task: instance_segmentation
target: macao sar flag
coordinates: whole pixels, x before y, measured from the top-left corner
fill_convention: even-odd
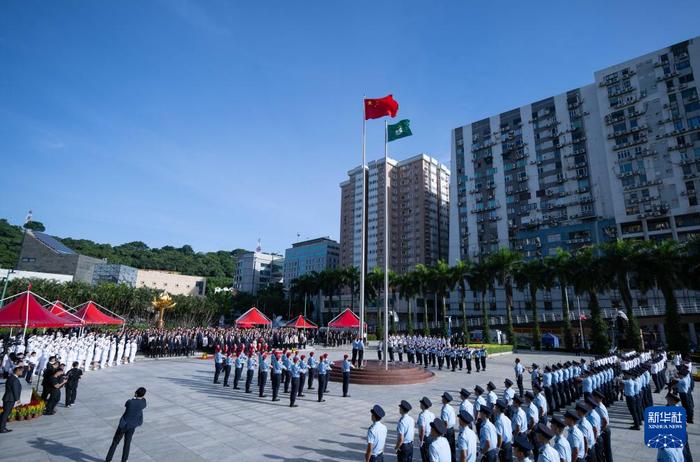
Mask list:
[[[387,126],[388,143],[389,142],[405,137],[413,135],[410,128],[410,122],[408,119],[404,119],[395,124],[391,124]]]

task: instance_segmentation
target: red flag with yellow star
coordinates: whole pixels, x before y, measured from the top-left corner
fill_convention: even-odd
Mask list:
[[[365,120],[381,118],[387,116],[394,117],[397,115],[399,106],[397,102],[393,99],[393,95],[390,94],[383,98],[371,99],[364,99],[365,111]]]

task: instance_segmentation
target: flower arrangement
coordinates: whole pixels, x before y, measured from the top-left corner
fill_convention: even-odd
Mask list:
[[[36,392],[36,390],[32,390],[32,396],[30,402],[27,404],[14,407],[10,415],[9,420],[28,420],[42,415],[44,411],[46,404]],[[0,406],[0,413],[2,409]]]

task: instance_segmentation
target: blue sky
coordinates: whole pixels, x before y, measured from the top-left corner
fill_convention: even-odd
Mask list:
[[[376,98],[392,92],[400,104],[399,116],[411,119],[414,136],[391,144],[392,155],[401,159],[424,151],[449,163],[451,128],[591,82],[595,70],[700,34],[700,1],[673,1],[673,7],[646,1],[487,2],[465,1],[241,2],[219,1],[51,1],[8,0],[0,3],[0,155],[3,192],[0,198],[0,216],[21,224],[28,209],[54,234],[117,244],[140,239],[152,246],[191,244],[197,250],[254,248],[259,237],[264,250],[282,251],[300,236],[339,235],[340,182],[359,161],[363,94]],[[382,121],[372,121],[368,129],[368,158],[382,156]]]

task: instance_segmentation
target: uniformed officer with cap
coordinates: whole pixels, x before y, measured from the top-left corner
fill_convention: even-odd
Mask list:
[[[398,462],[411,462],[413,457],[413,442],[415,430],[415,424],[413,419],[409,414],[412,408],[411,404],[404,400],[402,400],[399,405],[399,411],[401,416],[397,424],[397,440],[395,448]]]
[[[387,428],[380,420],[386,415],[382,407],[378,405],[374,405],[370,411],[372,423],[367,432],[367,446],[364,459],[365,462],[383,462],[383,454],[387,433]]]
[[[456,458],[456,462],[476,462],[477,447],[478,447],[477,437],[472,428],[474,418],[471,413],[463,409],[461,409],[458,415],[459,427],[459,431],[456,442],[456,449],[457,453]]]
[[[567,440],[569,443],[571,450],[571,458],[572,462],[581,462],[585,461],[585,457],[587,446],[587,441],[577,424],[579,420],[579,416],[572,410],[567,410],[564,415],[564,421],[568,429],[567,436]]]
[[[481,424],[479,436],[481,451],[484,456],[484,462],[498,462],[498,437],[496,429],[489,419],[492,413],[491,407],[486,406],[482,406],[479,411],[479,417]]]
[[[595,448],[596,440],[593,428],[590,422],[586,417],[589,409],[582,402],[578,402],[575,407],[575,410],[579,419],[577,426],[585,438],[586,444],[586,460],[589,462],[595,462],[597,461]]]
[[[506,411],[506,415],[510,416],[510,407],[512,404],[513,398],[515,395],[515,390],[512,388],[513,382],[511,379],[507,378],[504,381],[505,388],[502,395],[503,400],[507,402],[508,408]]]
[[[431,431],[430,438],[431,436],[431,442],[428,450],[430,462],[450,462],[452,459],[452,454],[448,440],[444,436],[446,433],[447,429],[443,420],[439,419],[435,419],[430,423]]]
[[[463,387],[460,391],[460,397],[463,398],[459,408],[460,412],[463,410],[469,413],[472,417],[472,422],[474,415],[474,408],[473,404],[469,400],[470,392]]]
[[[429,452],[428,452],[431,441],[431,436],[430,425],[435,419],[435,415],[428,409],[433,405],[430,399],[424,396],[419,400],[421,411],[417,419],[419,441],[420,445],[420,451],[422,462],[429,462]]]
[[[486,405],[486,399],[482,396],[484,389],[479,385],[474,386],[474,393],[476,397],[474,403],[474,412],[475,416],[478,420],[476,422],[476,433],[480,435],[481,421],[478,417],[478,413],[481,407]]]
[[[513,399],[513,404],[511,410],[511,422],[514,436],[526,434],[527,430],[527,417],[524,411],[521,407],[522,402],[522,398],[516,394]]]
[[[609,414],[607,408],[603,402],[605,396],[600,390],[595,390],[592,395],[593,399],[597,405],[593,410],[598,413],[601,423],[601,435],[603,450],[606,462],[613,462],[613,458],[611,446],[611,432],[609,424]]]
[[[487,384],[487,389],[488,391],[486,399],[487,404],[492,407],[494,406],[498,398],[494,390],[496,389],[496,388],[495,384],[491,381],[490,380]]]
[[[519,435],[514,438],[513,446],[515,459],[518,462],[532,462],[529,456],[532,446],[525,435]]]
[[[508,461],[512,460],[512,441],[513,439],[512,424],[510,420],[505,414],[505,412],[509,407],[506,401],[502,399],[498,399],[493,409],[495,417],[494,422],[498,437],[498,446],[500,450],[499,454],[501,461]]]
[[[350,377],[350,370],[355,368],[355,367],[348,358],[348,354],[345,354],[343,359],[342,366],[343,385],[342,386],[343,397],[349,397],[348,393],[349,389]]]
[[[536,438],[539,445],[537,462],[560,462],[559,453],[549,444],[551,439],[554,437],[554,433],[545,423],[539,423],[535,430]]]
[[[449,392],[444,392],[442,396],[442,401],[443,405],[441,411],[441,420],[445,423],[446,429],[445,435],[449,444],[452,456],[452,461],[454,462],[455,458],[455,440],[454,427],[456,423],[456,415],[454,410],[450,404],[449,404],[453,399]]]
[[[572,462],[571,447],[568,441],[563,435],[563,433],[566,428],[565,422],[560,417],[554,416],[551,419],[551,424],[550,426],[555,435],[551,442],[552,445],[559,455],[559,458],[565,462]]]

